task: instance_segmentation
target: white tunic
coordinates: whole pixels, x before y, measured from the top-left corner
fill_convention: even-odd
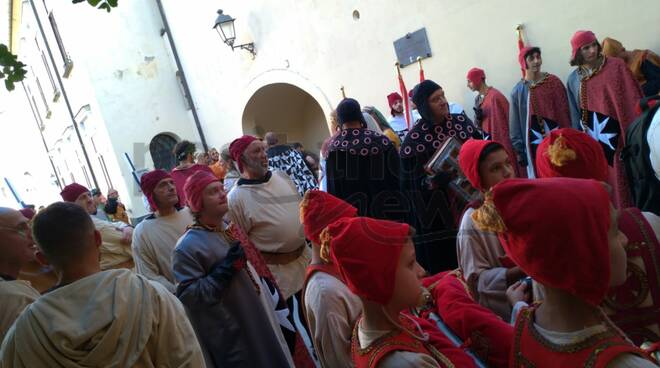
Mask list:
[[[240,227],[246,234],[251,242],[262,252],[277,253],[290,253],[304,246],[303,254],[295,260],[287,264],[268,265],[285,299],[301,290],[303,285],[305,270],[311,258],[311,251],[305,244],[304,232],[300,219],[299,205],[301,198],[295,186],[291,180],[285,173],[275,170],[268,181],[254,184],[243,184],[235,186],[228,195],[229,219]]]
[[[307,283],[304,297],[306,317],[317,355],[323,367],[350,367],[354,366],[351,355],[351,336],[354,325],[362,311],[362,306],[359,298],[350,291],[347,286],[335,277],[324,272],[317,271],[313,274]]]
[[[49,292],[30,305],[19,317],[13,327],[9,330],[0,350],[0,366],[17,368],[46,367],[204,367],[203,355],[192,327],[179,300],[159,284],[151,282],[127,269],[118,269],[99,272]]]
[[[175,278],[172,269],[172,253],[179,239],[186,231],[187,227],[193,223],[193,218],[190,210],[186,207],[170,215],[161,217],[152,216],[140,222],[134,231],[132,242],[136,272],[151,280],[159,282],[171,292],[175,293]]]
[[[27,306],[40,297],[39,292],[32,287],[29,282],[19,280],[7,281],[0,278],[0,344],[4,339],[5,335],[14,322]]]

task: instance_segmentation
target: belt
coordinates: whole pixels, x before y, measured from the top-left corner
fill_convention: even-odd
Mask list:
[[[302,255],[306,245],[302,245],[297,249],[293,251],[285,253],[275,252],[266,252],[262,251],[261,253],[266,263],[270,265],[282,265],[290,263],[297,259]]]

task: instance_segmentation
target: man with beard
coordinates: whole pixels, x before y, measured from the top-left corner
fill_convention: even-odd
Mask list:
[[[299,205],[301,198],[292,180],[282,171],[269,171],[265,143],[252,136],[246,135],[231,142],[230,152],[242,176],[228,195],[228,218],[247,236],[247,240],[258,249],[290,309],[295,311],[294,304],[300,305],[300,296],[304,281],[305,270],[311,259],[311,250],[306,244],[300,217]],[[284,331],[290,347],[295,337],[294,331]]]
[[[390,108],[390,112],[392,117],[389,119],[388,123],[397,134],[401,140],[405,140],[404,139],[409,130],[409,128],[404,115],[404,106],[402,97],[398,92],[394,92],[387,95],[388,104]]]
[[[407,222],[418,230],[414,239],[418,262],[428,271],[433,274],[443,270],[453,269],[457,267],[456,254],[456,229],[463,207],[446,189],[449,180],[447,174],[442,173],[429,180],[424,168],[427,162],[449,137],[454,137],[461,143],[470,138],[482,139],[482,135],[464,113],[458,114],[450,113],[449,106],[443,90],[439,85],[430,80],[425,80],[417,86],[413,99],[422,118],[410,131],[401,146],[401,187],[408,200],[410,215]]]

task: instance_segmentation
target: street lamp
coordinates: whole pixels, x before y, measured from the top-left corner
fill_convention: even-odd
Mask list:
[[[244,49],[250,52],[254,56],[256,56],[254,45],[254,43],[250,43],[242,44],[234,46],[235,38],[235,29],[234,25],[235,19],[229,15],[223,13],[223,10],[217,10],[218,16],[213,27],[218,33],[225,44],[226,44],[232,48],[232,51],[237,48]]]

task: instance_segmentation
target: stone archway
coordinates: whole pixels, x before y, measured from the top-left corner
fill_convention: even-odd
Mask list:
[[[273,83],[264,86],[255,91],[246,104],[242,118],[242,126],[244,134],[252,134],[263,137],[265,133],[271,131],[277,133],[281,143],[288,143],[299,142],[303,144],[305,149],[317,153],[320,149],[322,143],[329,135],[327,120],[319,103],[309,93],[294,85],[286,83]]]

